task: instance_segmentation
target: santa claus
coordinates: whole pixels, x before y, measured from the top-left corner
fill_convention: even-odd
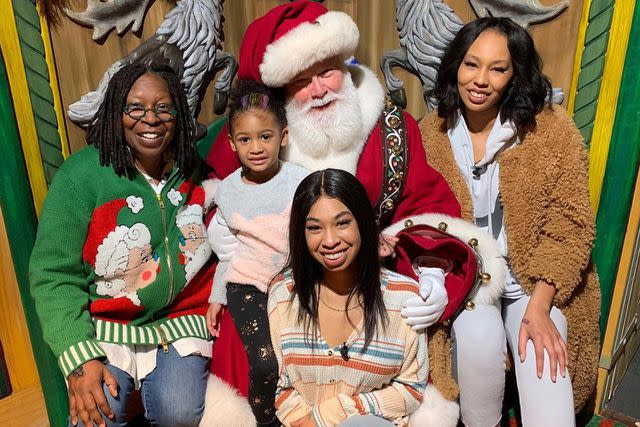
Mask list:
[[[496,245],[490,237],[472,225],[459,220],[460,206],[443,178],[427,164],[419,129],[413,118],[385,99],[383,89],[372,71],[349,60],[358,46],[359,33],[354,21],[346,13],[330,11],[317,2],[298,1],[276,7],[249,25],[241,45],[238,78],[255,80],[286,91],[289,143],[284,154],[285,159],[310,169],[341,168],[355,174],[365,187],[371,202],[375,207],[382,232],[381,254],[396,254],[395,268],[402,273],[413,276],[421,284],[421,296],[406,300],[403,314],[414,328],[419,329],[434,325],[429,331],[430,373],[433,384],[426,389],[423,406],[412,417],[412,424],[423,426],[455,426],[458,418],[457,396],[457,388],[451,377],[447,328],[449,319],[463,306],[470,294],[499,293],[504,264]],[[246,397],[248,367],[242,344],[227,312],[222,321],[220,336],[214,347],[212,372],[225,382],[215,379],[218,390],[210,385],[202,425],[256,425],[247,406],[240,403],[233,388]],[[221,179],[239,167],[239,163],[227,140],[227,130],[223,128],[206,160]],[[216,252],[233,251],[233,236],[229,236],[229,242],[211,242]]]
[[[176,216],[176,225],[180,229],[181,235],[179,242],[179,248],[182,253],[180,260],[185,270],[185,276],[187,284],[193,279],[203,266],[209,260],[211,253],[211,248],[207,241],[206,232],[203,222],[204,212],[202,206],[205,200],[205,196],[203,188],[199,186],[195,186],[191,181],[187,180],[176,191],[168,193],[168,197],[171,203],[177,206],[183,197],[181,193],[185,193],[186,200],[184,206],[182,206]]]
[[[96,294],[113,297],[109,299],[97,299],[91,303],[91,314],[97,317],[118,311],[120,320],[128,320],[143,309],[137,291],[154,283],[160,270],[160,262],[151,245],[151,235],[147,226],[139,222],[129,225],[118,225],[118,217],[123,210],[136,214],[143,209],[142,198],[131,195],[126,198],[116,199],[95,208],[89,228],[89,236],[83,249],[83,259],[94,268],[95,274]]]

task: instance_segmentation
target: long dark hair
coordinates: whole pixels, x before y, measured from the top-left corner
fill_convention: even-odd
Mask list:
[[[360,249],[354,261],[357,266],[355,283],[347,299],[345,309],[354,297],[362,300],[364,315],[365,345],[362,350],[364,352],[375,335],[378,327],[387,325],[388,318],[384,304],[380,281],[381,266],[378,254],[378,234],[373,211],[365,190],[357,179],[346,171],[334,169],[327,169],[312,173],[302,181],[296,190],[292,206],[289,230],[289,258],[285,270],[290,269],[294,283],[292,298],[297,298],[300,306],[299,321],[304,324],[308,334],[310,328],[315,336],[318,319],[318,287],[323,277],[323,269],[310,253],[307,246],[305,235],[307,217],[314,203],[322,196],[338,199],[350,210],[358,226],[361,239]]]
[[[131,176],[135,169],[132,156],[125,140],[122,121],[123,111],[129,91],[135,82],[143,75],[148,73],[156,75],[166,81],[176,112],[176,129],[174,137],[167,149],[172,150],[178,169],[183,176],[189,174],[196,158],[195,145],[195,124],[190,112],[184,90],[177,75],[173,69],[165,65],[150,66],[137,64],[128,64],[115,73],[109,82],[103,101],[96,115],[96,119],[89,129],[87,136],[87,143],[93,145],[98,149],[101,165],[106,166],[110,165],[118,176]]]
[[[438,102],[438,115],[443,118],[455,118],[460,104],[460,98],[457,87],[457,73],[463,59],[470,47],[483,31],[494,30],[506,36],[514,73],[509,85],[500,102],[500,116],[503,121],[512,120],[519,132],[525,133],[535,128],[536,124],[535,115],[541,111],[547,103],[551,104],[551,82],[542,72],[542,61],[528,32],[509,18],[487,17],[477,19],[465,25],[447,47],[441,61],[435,86],[429,94]]]

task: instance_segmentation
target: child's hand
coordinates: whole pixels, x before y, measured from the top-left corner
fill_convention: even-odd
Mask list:
[[[395,247],[399,239],[399,238],[393,235],[383,234],[381,233],[379,236],[379,256],[382,258],[394,255]]]
[[[207,327],[212,336],[217,338],[219,335],[220,325],[222,316],[226,307],[224,305],[217,303],[213,303],[209,305],[206,316]]]

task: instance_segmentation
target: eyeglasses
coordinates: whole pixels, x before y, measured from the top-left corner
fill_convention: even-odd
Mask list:
[[[123,113],[127,115],[134,120],[139,120],[143,119],[148,111],[151,111],[155,114],[156,118],[162,122],[167,122],[171,121],[175,119],[176,111],[171,105],[165,104],[160,104],[156,105],[152,108],[146,108],[139,104],[128,104],[123,108]]]
[[[181,246],[185,246],[187,241],[204,241],[205,239],[205,237],[189,237],[179,236],[178,239]]]
[[[159,259],[159,254],[154,251],[152,253],[148,253],[139,260],[141,261],[132,267],[117,271],[113,276],[113,278],[123,279],[130,271],[136,270],[148,262],[152,259],[156,263]]]

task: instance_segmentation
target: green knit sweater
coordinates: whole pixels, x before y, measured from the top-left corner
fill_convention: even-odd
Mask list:
[[[42,212],[37,237],[30,264],[31,290],[43,328],[45,339],[51,347],[65,376],[88,360],[105,357],[99,342],[166,345],[178,339],[186,337],[210,338],[204,318],[211,284],[210,251],[203,222],[204,191],[201,185],[202,171],[200,167],[186,180],[175,168],[168,176],[161,194],[157,194],[145,178],[138,172],[133,179],[117,176],[110,166],[100,166],[97,149],[89,146],[70,157],[61,167],[51,185]]]

